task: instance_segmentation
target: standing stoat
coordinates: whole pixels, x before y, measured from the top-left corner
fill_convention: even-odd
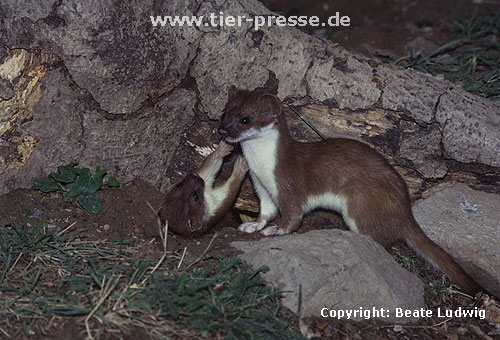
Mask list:
[[[168,220],[168,228],[175,233],[186,236],[197,236],[209,230],[220,220],[235,201],[242,182],[249,168],[245,160],[240,154],[236,160],[232,173],[228,180],[220,186],[214,187],[214,182],[223,162],[223,158],[231,153],[232,146],[221,140],[216,150],[207,157],[200,168],[195,172],[187,175],[184,180],[177,184],[168,192],[164,203],[157,212],[163,224]]]
[[[219,131],[229,143],[240,143],[250,169],[251,178],[260,200],[260,214],[255,221],[241,224],[238,230],[246,232],[262,231],[263,235],[280,235],[289,233],[298,229],[305,214],[317,208],[324,208],[340,212],[351,231],[369,235],[387,249],[396,239],[404,241],[432,264],[441,269],[465,291],[472,294],[481,289],[477,284],[446,252],[427,237],[414,219],[407,187],[401,176],[380,154],[366,144],[350,139],[336,138],[310,143],[298,142],[291,137],[282,111],[282,105],[275,96],[259,90],[253,92],[239,91],[232,87],[229,93],[229,99],[222,117]],[[270,226],[262,230],[280,211],[282,218],[281,226]]]

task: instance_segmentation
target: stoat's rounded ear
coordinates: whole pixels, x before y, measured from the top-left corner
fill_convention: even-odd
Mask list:
[[[235,97],[238,92],[238,89],[235,87],[237,86],[231,85],[228,90],[228,101],[229,101],[234,97]]]
[[[267,115],[278,116],[280,115],[282,111],[282,107],[281,103],[278,98],[274,95],[270,94],[264,94],[259,97],[258,102],[258,106],[257,108],[258,112],[264,113]]]

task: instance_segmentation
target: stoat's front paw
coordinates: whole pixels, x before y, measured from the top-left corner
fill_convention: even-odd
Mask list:
[[[273,226],[268,226],[268,227],[261,231],[261,234],[265,236],[280,235],[284,235],[289,233],[286,230],[275,225],[271,225]]]
[[[214,152],[216,153],[217,157],[218,158],[222,158],[230,154],[232,151],[234,147],[234,145],[229,144],[223,140],[219,143],[219,144]]]
[[[254,221],[250,222],[246,222],[239,225],[238,230],[244,232],[248,233],[252,233],[260,230],[264,228],[266,224],[265,222],[256,222]]]

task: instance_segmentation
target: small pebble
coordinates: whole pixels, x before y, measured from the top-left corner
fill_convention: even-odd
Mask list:
[[[395,325],[393,329],[395,332],[403,332],[404,330],[402,326],[400,325]]]
[[[35,208],[28,214],[28,218],[33,219],[38,219],[45,213],[42,210]]]

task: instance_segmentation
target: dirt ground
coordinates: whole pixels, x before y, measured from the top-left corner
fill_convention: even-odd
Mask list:
[[[146,201],[156,208],[162,204],[164,195],[148,184],[137,180],[117,188],[109,188],[98,192],[103,201],[102,210],[98,215],[92,215],[82,210],[74,200],[63,199],[60,193],[45,194],[31,189],[18,189],[0,197],[0,225],[6,225],[13,222],[21,224],[26,217],[29,225],[35,225],[40,219],[49,225],[57,225],[59,230],[70,226],[74,229],[85,228],[84,232],[80,233],[81,241],[119,240],[122,236],[133,238],[135,245],[139,247],[140,258],[156,261],[162,256],[162,246],[158,236],[158,227],[155,216]],[[402,329],[380,322],[370,320],[365,322],[351,322],[323,319],[318,317],[306,321],[309,326],[324,339],[443,339],[448,333],[457,336],[466,334],[468,339],[479,339],[494,328],[485,321],[472,318],[467,319],[453,318],[442,325],[442,319],[426,318],[412,328]],[[260,234],[242,234],[235,229],[239,222],[238,211],[231,211],[213,231],[195,240],[169,233],[168,238],[168,250],[180,254],[186,249],[186,257],[199,256],[205,251],[215,233],[219,233],[210,249],[210,253],[228,256],[239,254],[228,244],[238,240],[256,240],[261,238]],[[482,301],[470,301],[459,296],[451,296],[444,294],[436,295],[435,283],[446,280],[443,275],[428,268],[422,261],[415,258],[416,272],[426,284],[426,303],[429,308],[434,310],[434,316],[438,307],[454,310],[460,307],[482,306]],[[345,228],[339,216],[328,212],[318,211],[305,218],[299,233],[303,233],[313,229],[334,228]],[[44,338],[39,333],[33,338],[52,339],[78,339],[84,335],[84,326],[75,319],[67,318],[60,326],[60,332]],[[392,251],[393,255],[399,252],[409,257],[415,254],[404,245],[397,245]],[[24,335],[19,325],[26,321],[18,320],[20,324],[16,323],[6,328],[9,334]],[[130,338],[147,338],[142,329],[131,329]],[[36,320],[30,320],[30,329],[35,328]],[[294,329],[298,332],[298,319],[293,324]],[[114,339],[109,334],[100,339]]]
[[[471,13],[476,7],[471,0],[416,1],[394,0],[376,0],[372,1],[354,0],[322,1],[300,0],[292,1],[272,0],[263,2],[270,8],[288,15],[317,15],[323,20],[337,11],[351,18],[352,26],[332,31],[330,39],[348,48],[367,55],[389,56],[396,58],[403,56],[405,44],[422,35],[438,45],[453,39],[453,30],[450,23],[461,13]],[[147,205],[146,199],[155,209],[162,204],[164,195],[148,184],[137,180],[117,188],[108,188],[98,192],[103,202],[101,214],[92,215],[84,211],[72,200],[64,200],[59,193],[45,194],[29,189],[18,189],[0,197],[0,226],[13,221],[19,223],[26,217],[32,226],[40,219],[49,224],[65,227],[75,223],[72,228],[86,228],[82,236],[89,240],[117,239],[123,235],[131,237],[141,246],[144,258],[156,260],[162,256],[162,247],[159,240],[156,219],[153,213]],[[395,326],[372,321],[361,323],[317,319],[309,320],[311,327],[325,339],[460,339],[500,339],[500,335],[483,336],[494,327],[484,321],[473,319],[455,319],[439,324],[443,320],[428,318],[411,328],[399,329]],[[225,255],[235,255],[235,251],[228,245],[234,240],[255,240],[261,238],[259,234],[242,234],[235,229],[239,223],[238,212],[233,211],[215,229],[221,233],[215,240],[210,252]],[[170,234],[168,246],[170,251],[182,251],[185,247],[187,258],[203,254],[214,234],[213,231],[197,239],[190,239]],[[324,212],[317,212],[305,219],[299,232],[303,233],[313,229],[332,228],[345,228],[339,216]],[[470,306],[471,302],[460,298],[433,294],[434,289],[427,284],[426,304],[432,309],[439,307],[455,308],[459,306]],[[500,6],[477,6],[479,14],[493,10],[500,10]],[[425,264],[417,260],[417,267],[424,282],[428,283],[423,274]],[[405,246],[398,246],[399,251],[405,254],[413,254]],[[329,32],[311,30],[313,34],[324,35]],[[440,279],[440,274],[434,272],[433,279]]]
[[[328,17],[334,16],[337,11],[342,16],[349,16],[351,25],[347,27],[334,27],[331,32],[324,28],[305,27],[308,33],[323,37],[335,42],[353,51],[370,56],[399,58],[406,55],[405,46],[415,38],[423,37],[439,46],[451,40],[455,33],[452,24],[460,15],[471,14],[476,10],[478,15],[488,14],[495,11],[500,11],[500,5],[489,4],[476,5],[482,1],[464,0],[375,0],[371,1],[359,0],[314,1],[306,0],[296,0],[292,1],[280,0],[264,0],[263,3],[272,10],[285,15],[295,15],[318,16],[321,22],[327,22]]]
[[[57,226],[62,229],[76,223],[71,227],[75,229],[82,228],[87,230],[81,235],[89,241],[100,240],[116,240],[123,235],[134,239],[136,244],[144,244],[144,257],[155,259],[161,257],[163,249],[159,239],[158,225],[154,213],[148,206],[147,201],[156,209],[164,202],[164,195],[150,185],[140,180],[136,180],[119,188],[107,188],[98,192],[102,200],[102,211],[98,214],[90,214],[80,208],[75,200],[63,199],[60,192],[47,194],[32,189],[16,189],[7,194],[0,197],[0,225],[5,225],[13,222],[19,225],[23,223],[24,218],[28,218],[29,225],[35,225],[40,219],[50,225]],[[231,210],[212,232],[195,239],[188,238],[169,233],[168,244],[168,251],[174,251],[186,249],[186,257],[200,256],[207,247],[216,231],[220,233],[213,243],[212,252],[228,255],[236,254],[227,244],[240,240],[255,240],[260,239],[260,235],[239,233],[236,229],[239,223],[239,212]],[[329,228],[333,226],[344,227],[340,217],[326,212],[319,212],[305,219],[301,233],[314,229]]]

